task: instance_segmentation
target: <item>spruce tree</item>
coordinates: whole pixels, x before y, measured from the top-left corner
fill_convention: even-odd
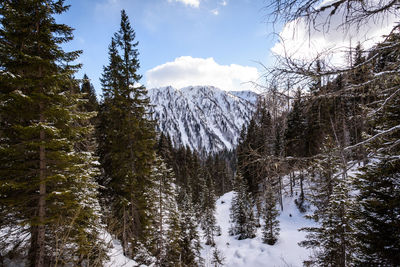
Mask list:
[[[204,232],[204,236],[206,240],[205,244],[208,245],[214,246],[215,244],[214,238],[215,234],[216,227],[215,208],[215,201],[216,199],[214,191],[214,185],[213,180],[208,170],[203,169],[204,183],[202,190],[201,197],[202,195],[201,202],[201,225]]]
[[[264,243],[271,245],[275,244],[279,235],[279,221],[277,218],[279,213],[276,207],[277,200],[275,194],[276,194],[273,186],[271,182],[268,182],[265,189],[264,196],[263,218],[264,222],[263,229],[263,235],[262,239]]]
[[[84,105],[85,109],[89,112],[97,111],[98,109],[98,103],[95,90],[93,86],[90,81],[90,80],[86,74],[85,73],[82,80],[82,84],[80,90],[81,93],[84,94],[84,98],[86,102]]]
[[[178,264],[180,255],[180,239],[181,235],[180,224],[180,220],[177,203],[176,199],[177,195],[174,175],[171,169],[168,169],[166,165],[161,158],[157,157],[153,165],[152,180],[154,183],[154,191],[151,193],[153,201],[152,209],[154,210],[154,218],[152,223],[155,231],[152,234],[154,245],[154,255],[156,259],[156,264],[164,266],[174,266],[174,264]]]
[[[306,125],[304,112],[305,112],[304,102],[301,98],[301,93],[302,92],[298,91],[293,102],[292,107],[287,117],[287,125],[285,131],[284,137],[285,143],[285,155],[293,157],[302,157],[306,155],[304,155],[305,147],[304,138]]]
[[[399,206],[400,192],[399,188],[400,174],[399,175],[400,164],[400,160],[388,160],[386,159],[381,162],[372,164],[364,168],[356,181],[356,188],[361,191],[357,198],[359,208],[354,210],[354,214],[356,226],[356,233],[358,248],[357,255],[359,265],[368,264],[372,266],[398,266],[400,263],[400,221],[399,217],[400,211]]]
[[[86,122],[90,117],[88,113],[79,107],[80,96],[76,91],[77,83],[71,77],[80,66],[71,64],[79,55],[80,51],[66,52],[61,49],[62,44],[73,39],[72,30],[68,25],[57,24],[54,17],[68,10],[63,1],[49,1],[28,0],[24,1],[1,1],[0,6],[1,39],[0,54],[0,123],[1,127],[0,152],[0,196],[0,229],[9,228],[9,234],[25,237],[10,250],[5,251],[9,246],[6,238],[0,241],[1,254],[5,256],[28,257],[29,266],[65,265],[84,265],[101,266],[105,256],[105,249],[99,238],[99,212],[96,198],[97,186],[93,179],[96,172],[95,160],[89,150],[76,150],[75,144],[80,142],[90,132],[90,125]]]
[[[225,259],[220,251],[216,248],[213,251],[212,258],[211,262],[212,266],[216,267],[220,267],[224,265],[224,261]]]
[[[395,31],[382,44],[378,44],[372,56],[376,57],[373,63],[375,74],[384,73],[373,85],[375,90],[374,94],[378,105],[369,120],[372,129],[367,137],[376,136],[367,147],[369,154],[374,155],[373,161],[360,170],[360,173],[354,181],[355,187],[359,193],[357,197],[357,208],[354,212],[356,224],[358,246],[357,257],[359,265],[382,266],[400,266],[400,159],[400,151],[399,147],[400,133],[399,129],[400,121],[400,96],[396,93],[398,89],[398,80],[400,68],[399,64],[400,50],[399,52],[400,34]]]
[[[137,46],[139,42],[135,42],[135,33],[131,26],[126,12],[122,9],[120,30],[114,36],[109,47],[109,64],[104,69],[101,80],[104,100],[99,109],[97,133],[97,138],[99,145],[98,152],[103,172],[99,180],[106,189],[103,193],[104,204],[108,206],[111,201],[111,208],[109,212],[109,225],[122,242],[125,255],[133,257],[137,248],[143,247],[149,238],[147,232],[153,215],[149,211],[149,197],[146,193],[152,185],[150,177],[151,171],[151,165],[154,159],[154,146],[155,140],[154,123],[149,120],[149,101],[145,87],[138,84],[141,77],[137,72],[139,67]]]
[[[317,253],[310,260],[318,265],[329,266],[351,266],[354,262],[353,254],[354,252],[354,229],[351,217],[352,211],[354,204],[349,192],[351,188],[350,179],[342,167],[342,161],[337,148],[336,149],[332,141],[329,137],[325,142],[323,150],[322,158],[317,161],[317,175],[314,181],[315,186],[313,189],[314,193],[311,202],[315,206],[315,210],[312,215],[308,215],[307,217],[316,221],[319,226],[299,229],[308,232],[306,236],[307,240],[300,242],[300,246],[316,249]]]
[[[235,195],[232,200],[230,212],[230,220],[232,224],[228,232],[232,235],[238,235],[239,240],[250,238],[254,238],[256,231],[256,222],[253,211],[254,205],[252,198],[250,194],[247,190],[247,185],[240,172],[236,174],[234,186]]]
[[[180,227],[182,232],[181,239],[181,262],[186,266],[202,266],[203,259],[200,256],[200,252],[201,248],[200,239],[198,231],[198,224],[196,220],[195,213],[192,202],[190,193],[188,195],[185,191],[181,193],[183,196],[179,206],[180,213],[181,219],[181,223]]]

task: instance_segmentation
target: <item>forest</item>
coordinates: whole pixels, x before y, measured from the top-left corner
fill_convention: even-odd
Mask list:
[[[156,131],[157,122],[151,118],[151,107],[145,86],[141,84],[138,41],[126,11],[121,11],[119,30],[111,38],[108,49],[108,64],[103,67],[101,82],[102,95],[98,97],[88,76],[75,77],[82,64],[76,63],[82,51],[64,51],[63,44],[73,41],[73,29],[67,25],[57,23],[55,17],[69,11],[63,0],[1,0],[0,8],[0,266],[108,266],[110,244],[102,237],[105,231],[121,244],[123,255],[141,266],[224,266],[226,259],[214,240],[223,231],[216,221],[216,200],[232,190],[229,234],[238,240],[253,239],[261,228],[261,241],[272,248],[280,239],[279,215],[285,208],[283,197],[289,193],[299,211],[316,226],[300,228],[306,238],[298,245],[314,252],[303,262],[304,266],[400,266],[400,28],[398,23],[382,41],[367,49],[360,43],[348,48],[349,64],[341,68],[333,66],[322,54],[309,63],[288,56],[277,56],[277,65],[266,69],[264,91],[259,97],[253,117],[244,125],[236,149],[211,153],[191,150],[188,146],[175,147],[166,133]],[[343,31],[352,26],[383,18],[389,13],[398,14],[400,6],[398,0],[386,1],[333,0],[322,5],[316,0],[279,0],[266,3],[273,12],[268,15],[273,23],[303,19],[310,28],[321,26],[315,22],[321,14],[328,12],[328,19],[340,10],[344,13],[340,26]],[[201,251],[205,245],[212,249],[211,263],[204,261]]]

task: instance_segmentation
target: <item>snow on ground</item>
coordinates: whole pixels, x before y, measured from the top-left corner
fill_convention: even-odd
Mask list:
[[[227,234],[230,227],[229,218],[231,202],[234,192],[229,192],[218,199],[216,205],[216,213],[217,225],[221,225],[222,235],[215,237],[216,247],[222,252],[224,259],[224,266],[233,267],[242,267],[246,266],[250,267],[295,266],[302,266],[303,261],[307,259],[310,252],[304,248],[298,246],[298,242],[305,240],[306,232],[299,232],[298,229],[304,227],[313,225],[311,221],[304,218],[304,214],[301,214],[294,203],[295,197],[288,196],[284,197],[284,210],[279,217],[281,230],[278,242],[273,246],[262,243],[262,233],[261,228],[258,228],[256,239],[236,240],[234,236]],[[203,244],[202,257],[204,258],[206,266],[211,266],[211,259],[214,248]]]
[[[117,240],[112,238],[112,237],[108,232],[104,231],[102,235],[103,238],[106,244],[108,245],[109,249],[108,253],[109,259],[104,265],[106,267],[131,267],[138,266],[136,262],[123,255],[123,251],[121,243]]]

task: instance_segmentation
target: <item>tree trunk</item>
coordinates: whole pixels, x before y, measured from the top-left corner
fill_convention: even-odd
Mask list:
[[[292,172],[289,172],[290,182],[290,196],[293,197],[293,177]]]
[[[38,211],[39,223],[37,227],[36,245],[37,247],[35,255],[35,266],[39,267],[44,266],[45,246],[45,223],[46,209],[45,211],[46,205],[46,181],[45,183],[46,175],[46,163],[45,146],[43,145],[45,141],[45,134],[44,130],[40,130],[40,140],[41,144],[39,149],[40,167],[40,172],[39,176],[40,180],[39,190]],[[40,122],[44,124],[44,117],[42,113],[43,107],[43,103],[40,103],[40,108],[41,112],[40,117]]]
[[[126,226],[126,210],[124,205],[123,210],[123,220],[122,239],[123,253],[126,257],[127,255],[127,243]]]
[[[304,180],[303,174],[304,173],[300,172],[300,178],[299,176],[300,180],[300,198],[302,202],[304,200],[304,196],[303,183],[303,178]]]
[[[282,177],[280,176],[278,177],[279,181],[279,198],[280,198],[279,200],[281,208],[281,211],[283,211],[283,201],[282,186]]]

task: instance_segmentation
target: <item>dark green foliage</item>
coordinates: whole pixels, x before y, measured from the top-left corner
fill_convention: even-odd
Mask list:
[[[359,193],[357,197],[358,208],[353,212],[356,220],[357,239],[359,249],[357,254],[358,264],[363,265],[367,264],[371,266],[400,266],[400,260],[400,162],[399,158],[400,152],[399,146],[400,130],[392,130],[400,126],[400,96],[394,92],[398,89],[400,48],[399,43],[400,38],[398,33],[393,33],[385,42],[377,46],[377,52],[372,55],[376,57],[374,72],[392,71],[377,80],[375,86],[375,96],[378,100],[377,111],[371,121],[372,129],[369,137],[379,135],[367,146],[370,152],[374,151],[376,159],[368,165],[361,169],[361,173],[355,180],[355,186]],[[378,105],[384,101],[384,105]]]
[[[202,260],[200,256],[201,245],[200,244],[200,238],[197,230],[198,224],[195,215],[196,215],[193,207],[190,195],[185,192],[182,192],[182,200],[180,203],[179,208],[181,219],[181,223],[180,227],[182,232],[181,237],[180,245],[181,249],[181,262],[186,266],[202,266]]]
[[[285,155],[293,157],[302,157],[306,156],[305,153],[305,141],[306,123],[304,102],[301,98],[301,93],[299,90],[294,101],[293,100],[292,108],[287,116],[287,124],[285,133],[284,137],[285,141]]]
[[[80,91],[83,95],[83,99],[84,98],[86,102],[84,105],[85,110],[89,112],[97,111],[98,109],[98,103],[95,90],[88,77],[85,73],[82,80],[82,84],[80,90]]]
[[[354,250],[354,228],[351,214],[354,207],[354,203],[349,193],[351,186],[350,180],[345,171],[340,168],[343,168],[341,159],[331,139],[327,139],[324,144],[323,153],[319,159],[315,162],[316,175],[313,180],[312,194],[311,201],[315,208],[313,214],[306,217],[316,221],[319,225],[318,227],[305,228],[300,230],[309,232],[306,236],[307,240],[301,242],[300,245],[309,248],[314,248],[317,252],[312,259],[313,262],[324,266],[350,266],[354,264],[354,260],[353,256]]]
[[[239,240],[250,238],[254,238],[256,231],[256,221],[253,210],[254,208],[254,202],[247,188],[246,182],[239,171],[236,175],[235,180],[234,187],[235,195],[232,200],[230,212],[230,217],[232,225],[228,232],[232,235],[238,235]]]
[[[266,186],[264,193],[264,205],[262,214],[264,223],[263,228],[263,235],[262,239],[264,243],[271,245],[275,244],[279,235],[279,221],[277,218],[279,214],[276,206],[277,202],[277,199],[275,195],[276,190],[274,189],[272,184],[267,182]]]
[[[363,169],[363,174],[359,176],[356,186],[361,192],[357,198],[360,208],[355,210],[355,214],[357,225],[357,237],[360,248],[359,259],[361,263],[367,263],[376,266],[380,265],[389,266],[398,266],[400,263],[400,222],[399,218],[400,210],[399,206],[400,192],[399,188],[400,180],[400,173],[399,175],[400,164],[400,160],[385,160],[380,163],[373,164]]]
[[[136,47],[138,43],[134,41],[135,35],[124,9],[121,13],[121,28],[113,37],[109,49],[109,65],[104,67],[103,76],[101,80],[104,99],[100,106],[98,118],[99,123],[97,127],[98,154],[103,172],[99,180],[104,187],[103,198],[106,211],[111,206],[107,219],[112,232],[117,235],[122,242],[125,254],[132,257],[135,253],[136,245],[140,243],[146,247],[147,236],[146,231],[150,224],[152,215],[149,211],[149,196],[145,194],[152,185],[150,177],[152,164],[154,157],[155,134],[153,121],[148,120],[149,101],[146,95],[146,88],[137,85],[141,76],[137,73],[139,65],[137,57],[138,53]]]
[[[274,142],[275,138],[272,127],[272,119],[267,107],[266,102],[263,98],[260,98],[257,105],[257,108],[247,128],[243,128],[241,133],[237,151],[237,169],[241,172],[249,187],[249,190],[255,198],[259,192],[258,191],[259,185],[266,177],[272,174],[268,171],[272,168],[266,168],[265,165],[271,163],[270,155],[271,157],[274,152]],[[265,162],[258,161],[261,157],[265,159]]]
[[[29,266],[64,265],[68,264],[75,265],[85,264],[93,266],[101,266],[106,256],[104,246],[99,239],[99,209],[97,201],[97,184],[92,180],[97,171],[92,153],[84,148],[77,151],[76,144],[81,142],[90,132],[89,114],[79,105],[81,96],[77,93],[77,82],[70,77],[81,66],[71,64],[79,55],[81,51],[65,52],[60,48],[62,44],[73,39],[72,29],[66,25],[56,23],[54,16],[65,12],[68,8],[63,1],[49,1],[28,0],[24,1],[1,1],[0,6],[1,39],[0,52],[0,163],[0,229],[9,228],[11,236],[1,238],[0,245],[1,255],[6,257],[11,256],[24,258],[28,255]],[[22,240],[9,250],[8,242],[12,236],[16,236]]]
[[[232,158],[234,154],[230,151],[222,151],[214,155],[210,155],[207,159],[205,163],[205,167],[208,171],[211,176],[213,180],[215,191],[215,196],[221,196],[226,193],[233,189],[232,183],[233,177],[233,173],[234,173],[232,165]]]
[[[182,234],[180,227],[180,217],[178,211],[176,196],[177,196],[174,173],[168,168],[161,158],[156,158],[156,159],[153,165],[152,178],[154,191],[149,194],[150,195],[149,200],[152,201],[151,212],[153,216],[151,236],[154,248],[153,249],[153,255],[155,256],[157,265],[166,266],[174,266],[178,265],[181,253],[180,240]]]
[[[201,226],[204,232],[204,236],[206,240],[205,244],[213,246],[215,245],[214,239],[216,226],[215,209],[215,203],[216,199],[214,191],[214,184],[211,175],[204,169],[202,178],[204,182],[202,186],[200,213],[201,221]]]
[[[224,265],[224,261],[225,259],[220,251],[216,248],[213,251],[211,263],[214,267],[220,267]]]

